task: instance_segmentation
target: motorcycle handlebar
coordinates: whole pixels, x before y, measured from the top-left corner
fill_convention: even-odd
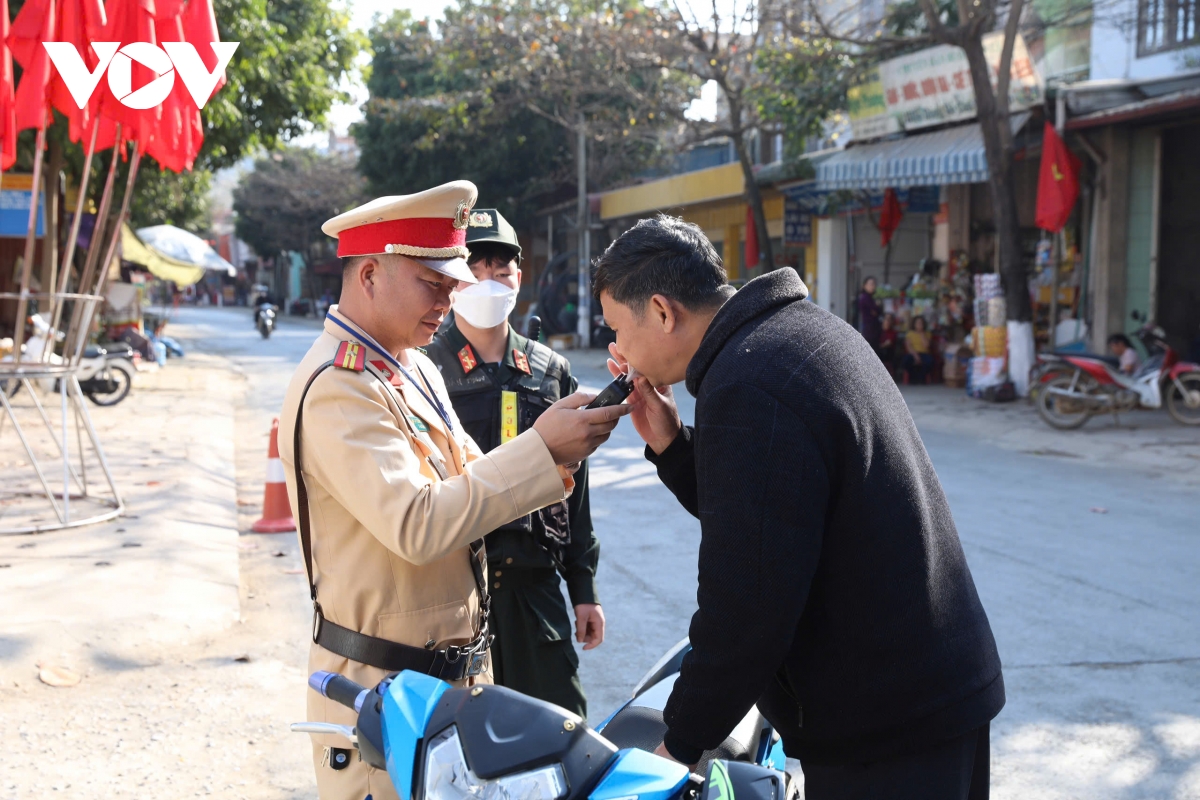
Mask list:
[[[366,698],[369,690],[337,673],[322,671],[317,671],[311,675],[308,682],[311,688],[326,697],[358,712]]]

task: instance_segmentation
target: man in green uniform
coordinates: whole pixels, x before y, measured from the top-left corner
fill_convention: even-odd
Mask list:
[[[489,586],[492,598],[490,624],[496,638],[491,650],[495,683],[555,703],[586,718],[586,700],[578,675],[578,658],[571,642],[571,623],[559,584],[563,575],[575,614],[576,638],[588,651],[604,641],[605,618],[596,598],[595,575],[600,549],[591,524],[586,460],[575,474],[575,489],[568,499],[503,526],[486,537]],[[521,249],[512,226],[494,209],[475,209],[468,218],[468,264],[479,283],[454,294],[454,317],[429,346],[427,353],[440,370],[454,408],[466,430],[484,453],[528,430],[544,409],[577,389],[568,361],[546,346],[519,335],[508,323],[519,290]]]

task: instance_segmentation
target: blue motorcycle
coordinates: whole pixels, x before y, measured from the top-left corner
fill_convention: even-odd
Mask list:
[[[369,690],[336,673],[316,672],[308,682],[320,694],[357,711],[356,727],[322,723],[292,724],[295,732],[342,735],[355,745],[365,762],[388,773],[402,800],[735,800],[794,800],[799,790],[784,771],[784,756],[778,735],[755,707],[716,750],[705,753],[694,774],[678,763],[651,754],[667,730],[661,713],[690,645],[686,639],[670,650],[637,685],[631,698],[593,731],[577,716],[557,706],[499,686],[454,687],[429,675],[408,671],[392,674]]]

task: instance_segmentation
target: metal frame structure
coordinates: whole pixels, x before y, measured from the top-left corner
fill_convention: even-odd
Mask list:
[[[5,421],[10,421],[41,487],[41,492],[19,491],[8,493],[10,497],[45,497],[54,513],[57,523],[5,527],[0,521],[0,535],[31,534],[76,527],[109,520],[123,514],[124,505],[89,413],[77,374],[97,304],[103,300],[102,295],[59,292],[38,294],[26,293],[0,293],[0,300],[48,300],[50,319],[58,319],[65,304],[71,300],[74,310],[62,357],[54,355],[55,331],[50,329],[40,360],[21,360],[21,353],[14,349],[11,360],[0,361],[0,405],[5,413],[0,418],[0,443],[4,440]],[[44,468],[26,431],[21,425],[11,399],[20,385],[26,389],[62,463],[62,487],[57,491],[52,485],[48,470]],[[54,380],[60,408],[60,430],[56,431],[39,394],[38,381]],[[93,494],[94,481],[89,485],[86,462],[89,449],[98,463],[109,494]],[[90,501],[101,506],[100,512],[73,517],[71,507],[73,502]],[[74,420],[77,467],[72,460],[70,419]],[[17,328],[23,332],[24,320],[17,320]]]

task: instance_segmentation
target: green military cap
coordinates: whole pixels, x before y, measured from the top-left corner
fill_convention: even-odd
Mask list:
[[[474,209],[469,214],[466,241],[468,249],[473,245],[486,242],[494,242],[508,246],[513,250],[516,258],[520,263],[522,251],[515,230],[507,220],[495,209]]]

